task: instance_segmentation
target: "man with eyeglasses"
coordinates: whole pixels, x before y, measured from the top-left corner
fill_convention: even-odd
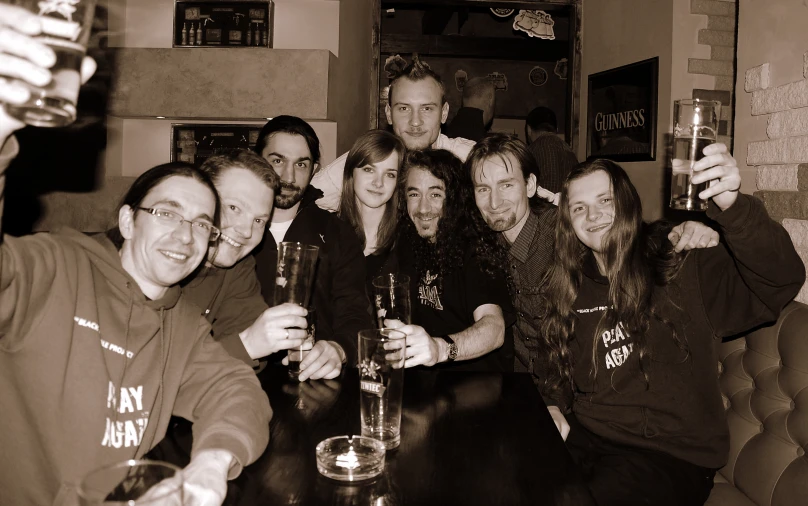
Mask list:
[[[204,258],[211,240],[218,237],[219,204],[215,188],[207,176],[188,164],[166,164],[148,170],[133,183],[118,212],[118,226],[105,235],[92,237],[70,230],[17,238],[0,234],[0,444],[0,501],[4,504],[75,504],[77,484],[91,469],[142,457],[164,437],[172,414],[193,421],[193,446],[189,465],[182,471],[187,504],[219,505],[225,499],[227,479],[236,477],[244,466],[256,460],[268,443],[271,412],[267,398],[250,367],[229,356],[210,336],[210,328],[197,307],[182,296],[178,282],[193,272]],[[0,30],[10,36],[0,38],[0,197],[5,191],[4,171],[19,150],[13,132],[25,125],[6,113],[4,104],[23,104],[30,95],[25,83],[43,85],[52,78],[48,70],[56,60],[52,50],[32,37],[41,33],[40,19],[17,7],[0,4]],[[92,60],[85,60],[83,76],[92,74]]]

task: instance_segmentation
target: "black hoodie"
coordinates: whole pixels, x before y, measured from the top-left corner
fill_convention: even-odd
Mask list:
[[[644,381],[633,339],[622,327],[607,330],[597,337],[597,374],[592,376],[592,338],[608,302],[608,280],[598,273],[594,258],[590,255],[574,307],[576,312],[575,337],[570,344],[574,368],[575,397],[573,410],[581,424],[594,433],[616,443],[659,451],[706,468],[720,468],[725,464],[728,452],[729,435],[718,379],[718,345],[722,338],[746,331],[758,325],[776,320],[783,306],[797,294],[805,279],[804,266],[785,230],[769,218],[761,202],[740,193],[734,205],[722,213],[711,203],[708,214],[721,228],[723,243],[716,247],[691,251],[673,281],[667,286],[658,288],[653,296],[660,306],[662,315],[672,323],[685,343],[685,351],[676,345],[669,327],[652,316],[646,340],[650,356],[645,369],[649,377],[648,386]]]

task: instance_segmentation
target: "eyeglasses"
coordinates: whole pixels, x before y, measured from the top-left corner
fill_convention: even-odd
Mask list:
[[[193,233],[201,237],[205,237],[210,242],[217,240],[222,232],[219,229],[210,223],[203,221],[195,221],[187,220],[177,213],[169,210],[153,208],[137,207],[136,209],[150,213],[154,216],[161,222],[176,228],[187,222],[191,225],[191,229]]]

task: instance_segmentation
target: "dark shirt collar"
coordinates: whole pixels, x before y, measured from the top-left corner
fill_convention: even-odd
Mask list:
[[[538,229],[539,221],[538,216],[529,208],[527,219],[515,242],[511,246],[509,252],[511,256],[522,263],[525,263],[528,259],[530,251],[530,246]]]

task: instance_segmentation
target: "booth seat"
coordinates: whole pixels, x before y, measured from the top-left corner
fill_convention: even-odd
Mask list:
[[[52,192],[40,197],[40,201],[42,213],[34,225],[34,231],[45,231],[54,230],[62,226],[67,226],[83,232],[91,233],[104,231],[117,224],[117,210],[122,198],[136,178],[130,177],[113,177],[105,179],[102,185],[94,191],[82,193],[60,192]]]
[[[728,464],[716,474],[713,490],[706,504],[712,506],[808,506],[808,458],[805,454],[808,447],[808,306],[793,301],[784,310],[775,324],[756,330],[741,338],[722,344],[720,354],[720,384],[725,403],[730,433],[730,450]]]

